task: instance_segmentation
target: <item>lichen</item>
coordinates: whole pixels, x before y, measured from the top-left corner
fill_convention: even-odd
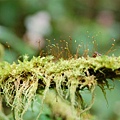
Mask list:
[[[23,61],[18,60],[18,63],[8,64],[10,63],[5,62],[1,62],[0,65],[0,87],[1,95],[6,102],[11,107],[14,112],[14,118],[18,120],[22,120],[22,118],[24,114],[27,110],[31,103],[35,98],[36,94],[43,94],[43,100],[44,102],[46,96],[49,89],[54,89],[59,97],[65,101],[66,101],[71,105],[72,109],[76,109],[79,113],[73,113],[74,116],[79,116],[84,112],[90,109],[92,106],[94,102],[94,91],[96,87],[96,86],[100,86],[103,92],[105,87],[109,87],[109,83],[108,78],[111,79],[118,77],[120,77],[120,57],[110,56],[112,57],[106,56],[98,56],[95,58],[89,57],[85,58],[83,57],[67,59],[66,60],[62,59],[62,58],[56,61],[53,56],[40,57],[34,57],[30,60],[28,60],[28,56],[26,55],[25,54]],[[84,99],[81,94],[81,92],[85,89],[87,89],[91,94],[91,99],[90,104],[86,105],[84,105]]]

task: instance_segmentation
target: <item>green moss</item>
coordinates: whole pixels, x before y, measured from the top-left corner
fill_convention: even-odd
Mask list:
[[[1,62],[4,54],[4,48],[2,44],[0,42],[0,60]]]
[[[120,77],[120,57],[110,56],[112,57],[106,56],[99,56],[95,58],[87,57],[87,59],[83,57],[76,59],[72,58],[67,60],[61,59],[57,60],[59,61],[54,61],[54,57],[53,56],[41,57],[33,57],[29,62],[27,54],[26,56],[25,54],[23,62],[18,60],[18,64],[14,63],[10,64],[6,62],[1,62],[0,65],[0,81],[1,95],[6,102],[11,107],[14,112],[14,117],[19,120],[22,119],[23,115],[27,110],[31,103],[35,98],[36,94],[43,94],[43,102],[45,98],[47,93],[51,88],[56,90],[57,94],[65,101],[66,101],[71,105],[72,109],[76,109],[79,113],[73,113],[74,116],[78,116],[91,108],[94,101],[94,91],[97,85],[100,86],[103,91],[105,87],[109,87],[109,83],[108,78],[111,79],[118,77]],[[84,100],[82,96],[80,91],[85,90],[83,89],[87,89],[90,91],[91,95],[91,101],[89,105],[85,106],[84,105]]]

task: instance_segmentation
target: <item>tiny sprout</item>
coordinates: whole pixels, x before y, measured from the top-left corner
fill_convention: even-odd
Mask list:
[[[23,58],[26,62],[27,61],[29,57],[28,55],[24,55]]]

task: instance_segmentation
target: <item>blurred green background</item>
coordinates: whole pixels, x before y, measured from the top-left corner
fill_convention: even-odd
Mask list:
[[[74,54],[78,45],[81,45],[80,54],[82,54],[84,50],[89,49],[89,54],[91,57],[95,50],[102,54],[107,54],[113,43],[115,45],[113,49],[108,55],[114,54],[119,57],[120,49],[120,0],[116,0],[112,1],[108,0],[66,0],[0,0],[0,56],[0,60],[5,60],[11,63],[19,59],[21,55],[28,54],[31,58],[33,55],[37,57],[40,53],[40,50],[44,49],[49,51],[49,49],[46,49],[48,39],[53,43],[58,42],[62,40],[70,41],[70,49]],[[90,113],[98,117],[97,120],[120,120],[120,87],[119,89],[120,83],[115,81],[115,90],[107,91],[108,105],[105,100],[102,93],[98,88],[96,91],[96,101]],[[27,114],[32,115],[28,112]],[[47,118],[43,118],[47,120]]]

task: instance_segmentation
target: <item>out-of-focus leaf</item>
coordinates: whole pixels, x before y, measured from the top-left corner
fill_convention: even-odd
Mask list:
[[[52,119],[48,117],[51,113],[51,111],[49,107],[45,104],[42,106],[41,104],[41,100],[39,96],[36,96],[36,101],[32,103],[32,105],[27,112],[26,112],[24,116],[24,120],[32,120],[36,119],[41,111],[42,108],[42,112],[38,119],[39,120],[50,120]]]
[[[6,44],[6,42],[17,52],[21,55],[25,54],[29,54],[27,55],[31,56],[36,54],[36,51],[31,48],[29,47],[31,46],[29,46],[19,38],[12,32],[8,29],[2,26],[0,26],[0,42]]]
[[[3,60],[8,62],[11,63],[14,61],[16,61],[18,58],[18,54],[14,51],[11,49],[12,50],[6,49],[5,49],[4,53]]]
[[[4,48],[2,44],[0,42],[0,62],[3,58],[4,52]]]
[[[21,6],[20,1],[16,2],[14,1],[16,0],[0,0],[0,23],[3,25],[11,27],[15,27],[18,22],[18,20],[19,20],[22,13],[21,10]]]
[[[51,14],[53,19],[57,20],[62,19],[62,17],[66,15],[66,9],[63,3],[64,3],[64,0],[56,0],[58,1],[54,0],[50,0],[52,1],[48,1],[48,6],[47,6],[49,11]]]
[[[10,120],[6,117],[8,116],[4,116],[6,115],[0,111],[0,120]]]

